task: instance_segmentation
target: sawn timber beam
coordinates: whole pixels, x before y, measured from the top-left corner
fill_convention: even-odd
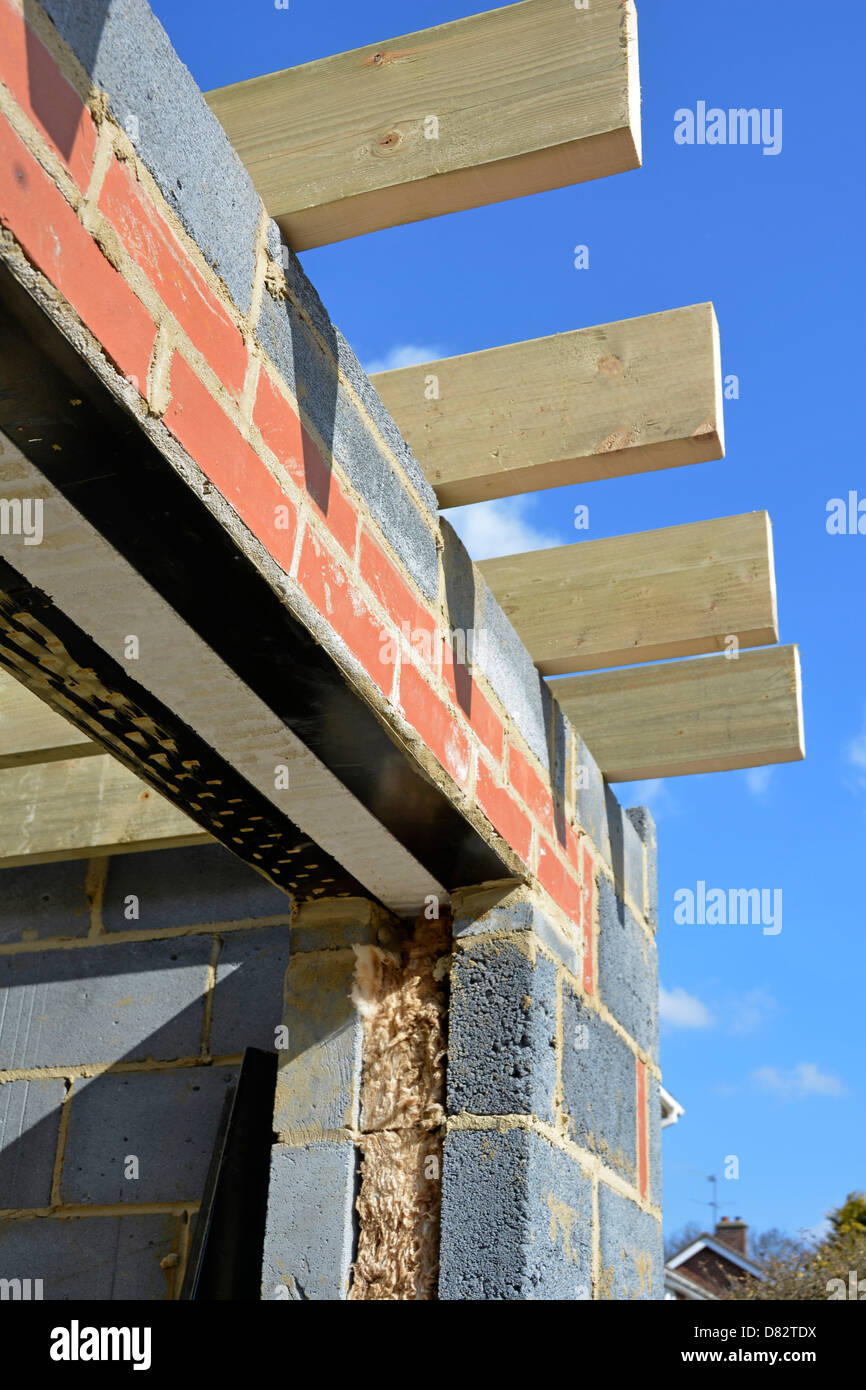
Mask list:
[[[425,472],[443,508],[566,485],[713,460],[724,457],[723,397],[718,326],[712,304],[705,303],[375,374],[370,378]]]
[[[633,0],[597,0],[579,10],[566,0],[525,1],[217,89],[205,94],[269,210],[296,252],[372,231],[639,168],[641,161],[640,112],[636,17]]]
[[[778,634],[771,528],[767,512],[753,513],[568,545],[480,562],[479,569],[543,675],[556,675],[731,649],[733,637],[742,648],[776,643]]]
[[[2,867],[207,843],[213,839],[191,819],[94,743],[88,747],[96,755],[0,770],[0,863]]]
[[[571,677],[550,682],[551,691],[591,751],[605,777],[611,782],[720,771],[801,760],[805,755],[799,652],[795,645],[741,652],[735,660],[720,655]]]

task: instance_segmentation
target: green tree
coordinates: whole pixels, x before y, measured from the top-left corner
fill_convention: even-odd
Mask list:
[[[861,1233],[866,1233],[866,1195],[862,1192],[854,1192],[848,1194],[846,1202],[841,1206],[827,1214],[833,1228],[833,1237],[844,1237]]]
[[[785,1238],[770,1242],[770,1253],[760,1260],[765,1276],[763,1280],[733,1281],[728,1297],[738,1301],[821,1301],[851,1297],[852,1286],[857,1299],[865,1297],[856,1287],[862,1278],[866,1290],[866,1226],[854,1227],[849,1210],[850,1199],[829,1216],[833,1228],[829,1234],[820,1238]],[[772,1232],[775,1238],[782,1233]]]

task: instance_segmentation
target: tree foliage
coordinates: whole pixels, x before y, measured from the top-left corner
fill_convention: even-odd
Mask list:
[[[763,1281],[751,1280],[733,1282],[729,1298],[741,1301],[820,1301],[853,1297],[866,1300],[866,1199],[862,1193],[851,1193],[843,1205],[829,1213],[830,1232],[822,1237],[789,1238],[778,1232],[766,1233],[781,1239],[768,1242],[767,1249],[757,1258],[767,1276]],[[862,1292],[858,1287],[862,1279]]]
[[[764,1270],[765,1280],[735,1278],[731,1280],[728,1298],[739,1301],[818,1301],[855,1297],[866,1302],[866,1193],[851,1192],[843,1204],[828,1213],[829,1232],[822,1236],[791,1236],[775,1228],[757,1234],[750,1241],[749,1257]],[[704,1233],[693,1221],[665,1241],[665,1259],[669,1259]]]
[[[848,1193],[846,1201],[842,1206],[828,1214],[835,1236],[844,1236],[861,1233],[866,1233],[866,1195],[862,1192]]]

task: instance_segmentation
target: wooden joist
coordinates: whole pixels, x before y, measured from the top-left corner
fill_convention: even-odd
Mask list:
[[[0,769],[101,754],[102,749],[74,725],[65,719],[11,675],[0,668]]]
[[[553,675],[725,650],[732,636],[744,647],[776,643],[778,635],[770,521],[765,511],[553,548],[482,562],[479,569],[543,675]]]
[[[296,251],[380,229],[634,169],[640,166],[640,104],[635,10],[632,0],[595,0],[584,10],[564,0],[525,0],[519,3],[212,91],[205,96],[246,166],[262,199]]]
[[[112,757],[94,748],[99,755],[0,769],[0,865],[6,867],[36,862],[45,862],[210,842],[211,837]]]
[[[722,655],[570,677],[549,682],[553,692],[610,782],[733,769],[800,759],[805,756],[798,648],[789,646],[746,652],[731,660]],[[4,747],[7,761],[0,771],[0,865],[8,866],[210,842],[210,837],[145,783],[77,731],[64,759],[58,758],[62,729],[46,721],[41,753],[32,734],[36,726],[32,709],[21,728],[21,751],[29,759],[25,766],[8,762],[14,747],[13,725],[8,724]],[[10,686],[21,692],[20,709],[38,699],[5,674],[0,685],[0,703],[8,716],[14,709]],[[66,722],[44,707],[62,727]]]
[[[448,507],[537,490],[718,459],[724,456],[722,384],[718,328],[712,305],[707,303],[375,374],[372,381],[432,484],[441,506]]]
[[[550,682],[551,689],[609,781],[615,782],[744,768],[798,760],[805,757],[799,655],[796,645],[742,652],[736,660],[721,655],[566,678]]]

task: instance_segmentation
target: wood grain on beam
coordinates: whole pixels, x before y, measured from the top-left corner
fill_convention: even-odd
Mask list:
[[[799,656],[796,645],[741,653],[734,661],[721,655],[561,679],[550,682],[551,690],[610,782],[728,770],[799,760],[805,756]]]
[[[205,96],[246,166],[261,197],[296,252],[379,229],[630,170],[640,166],[640,114],[636,22],[633,0],[594,0],[586,10],[578,10],[566,0],[526,1],[212,91]]]
[[[733,635],[743,647],[776,643],[778,634],[770,520],[765,512],[754,513],[570,545],[484,561],[478,567],[542,674],[551,675],[721,651]]]
[[[112,757],[104,754],[0,770],[0,866],[9,866],[211,842],[211,837]]]
[[[75,726],[66,720],[19,681],[5,671],[0,670],[0,769],[71,758],[98,755],[103,750]]]
[[[702,304],[376,374],[371,379],[445,507],[565,485],[718,459],[724,456],[723,406],[718,327],[712,304]]]

